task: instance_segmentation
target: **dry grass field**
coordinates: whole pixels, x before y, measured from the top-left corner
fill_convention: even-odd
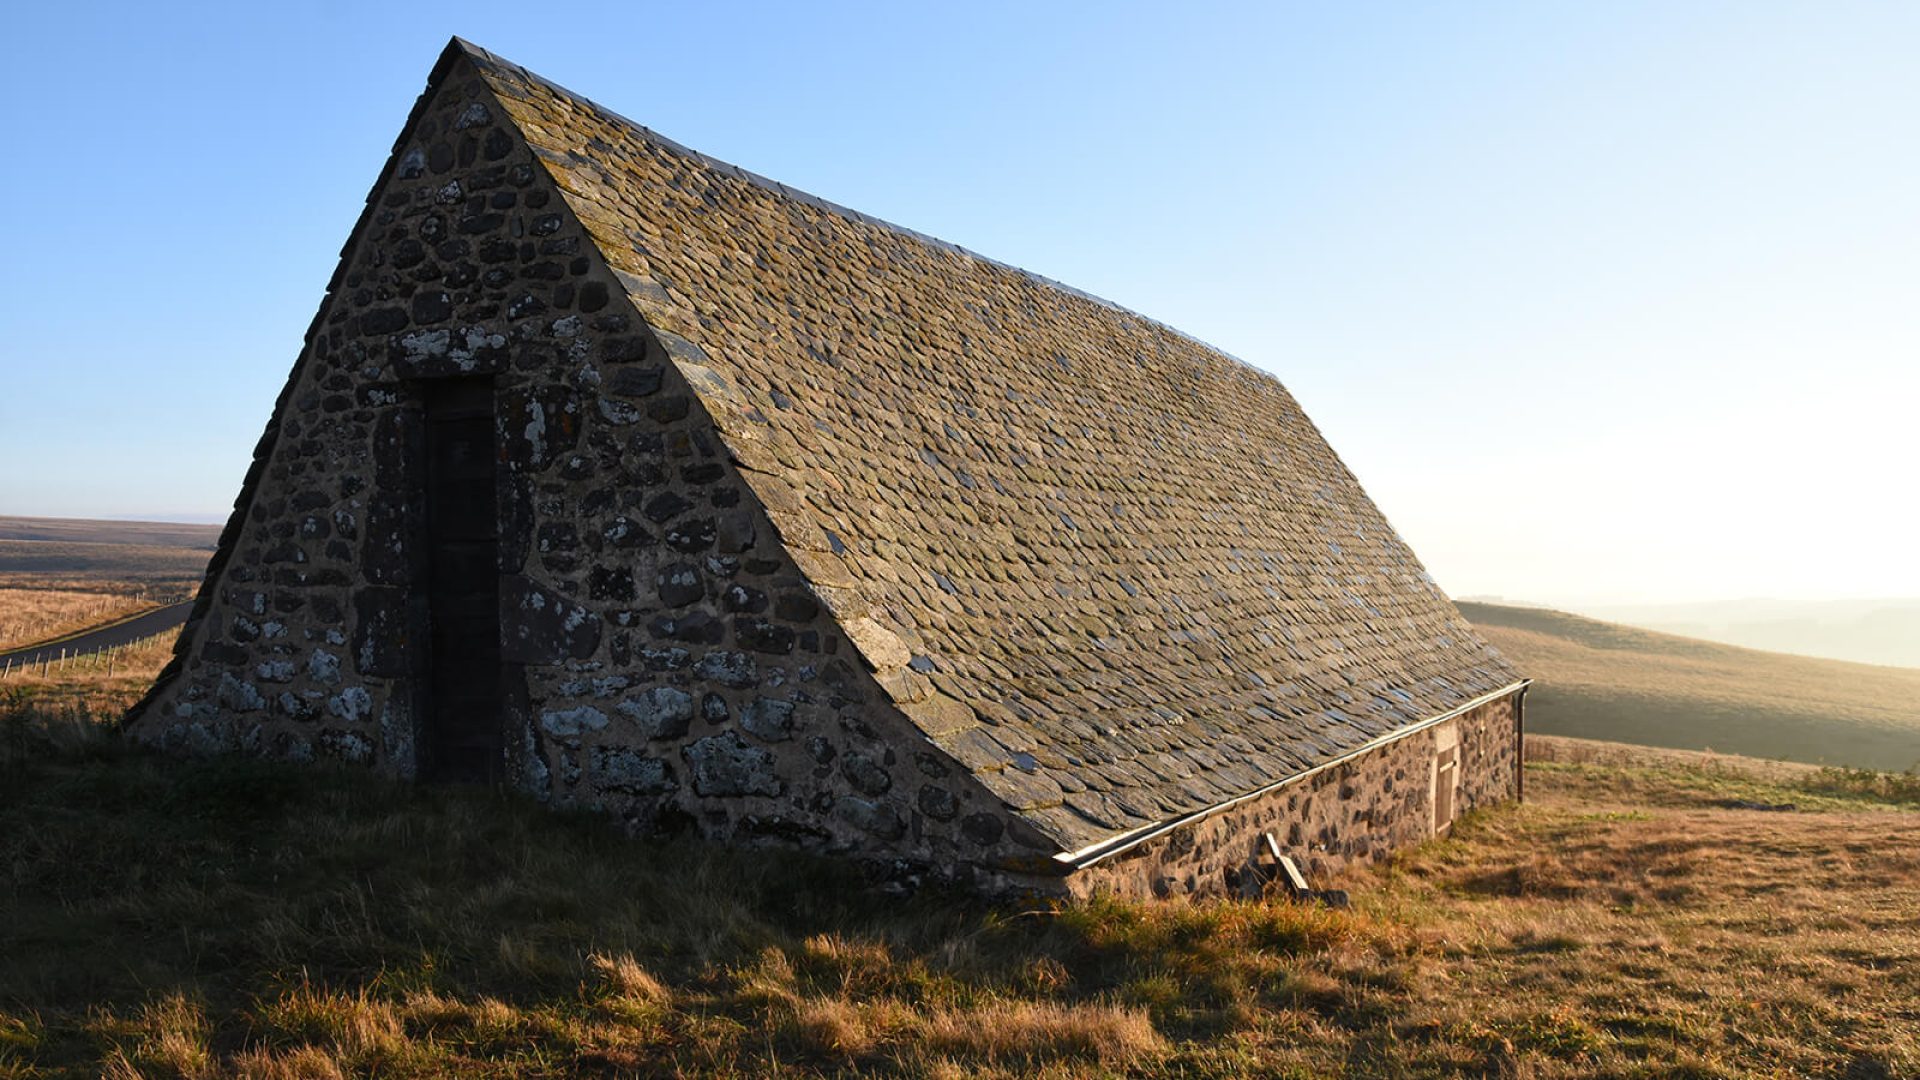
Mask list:
[[[1528,804],[1482,812],[1388,866],[1349,877],[1355,908],[1342,912],[1278,901],[999,905],[929,893],[906,899],[870,894],[833,864],[785,854],[719,851],[689,840],[633,841],[596,818],[562,815],[483,791],[415,788],[348,773],[235,761],[184,764],[134,752],[76,714],[48,710],[0,741],[0,1077],[913,1076],[1710,1076],[1920,1076],[1920,783],[1908,779],[1548,740],[1532,745]]]
[[[154,605],[189,598],[201,579],[220,531],[218,526],[185,524],[30,518],[0,516],[0,589],[110,593],[131,596]]]
[[[39,668],[15,669],[0,681],[0,737],[17,743],[31,733],[51,731],[76,731],[90,736],[99,730],[105,718],[118,718],[145,693],[162,667],[171,659],[176,631],[170,631],[97,656],[88,656],[50,665],[44,675]]]
[[[211,553],[199,549],[99,543],[64,543],[0,539],[0,588],[118,591],[133,594],[157,604],[191,597],[205,571]]]
[[[134,614],[153,605],[137,596],[117,592],[62,589],[0,587],[0,652],[48,640]]]
[[[1460,609],[1489,640],[1538,683],[1526,699],[1529,730],[1648,745],[1714,750],[1745,755],[1898,771],[1920,765],[1920,669],[1884,667],[1758,651],[1626,627],[1543,609],[1461,602]]]

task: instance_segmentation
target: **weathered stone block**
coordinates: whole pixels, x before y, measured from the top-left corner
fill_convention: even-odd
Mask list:
[[[615,710],[634,723],[645,738],[652,740],[678,738],[686,735],[694,712],[693,698],[688,692],[675,687],[654,687],[635,697],[619,702]]]
[[[682,751],[690,767],[695,792],[704,796],[778,795],[783,786],[775,771],[773,757],[767,751],[745,744],[738,735],[728,732],[697,740]]]
[[[740,720],[741,728],[761,740],[767,742],[783,741],[790,738],[793,732],[795,707],[792,702],[771,698],[756,698],[743,709]]]
[[[665,794],[677,789],[678,783],[666,762],[627,748],[595,747],[592,752],[593,768],[603,789],[641,796]]]
[[[407,594],[399,588],[367,587],[355,591],[353,599],[355,613],[352,648],[356,671],[363,676],[386,678],[406,676],[411,670],[413,640],[409,632]]]
[[[503,577],[500,588],[502,656],[508,663],[547,664],[591,657],[599,646],[603,626],[599,615],[552,588],[523,576]]]

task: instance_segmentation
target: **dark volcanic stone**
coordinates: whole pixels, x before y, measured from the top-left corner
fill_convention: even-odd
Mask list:
[[[961,820],[961,834],[980,846],[991,846],[999,841],[1005,830],[1004,824],[999,817],[988,813],[976,813]]]
[[[737,617],[733,624],[735,641],[739,646],[757,652],[772,654],[787,654],[792,652],[795,644],[795,632],[791,629],[758,617]]]
[[[656,582],[658,595],[662,603],[670,607],[678,607],[697,602],[705,597],[705,586],[698,569],[692,565],[683,563],[665,567],[659,572]]]
[[[819,606],[815,597],[808,592],[792,591],[779,594],[774,603],[774,616],[783,621],[800,623],[809,622],[818,614]]]
[[[387,307],[366,311],[360,318],[360,330],[366,334],[386,334],[396,332],[406,327],[409,321],[408,312],[398,307]]]
[[[836,802],[836,810],[838,815],[857,827],[884,840],[898,840],[905,832],[905,824],[897,813],[887,804],[845,795]]]
[[[922,786],[918,794],[917,802],[921,811],[931,818],[941,821],[951,820],[957,812],[958,806],[954,795],[944,788],[928,784]]]
[[[727,732],[698,740],[682,750],[691,770],[694,790],[704,796],[779,795],[782,785],[774,771],[773,758],[767,751],[747,745],[736,733]]]
[[[661,388],[663,369],[655,367],[620,367],[613,370],[603,385],[603,392],[624,397],[647,397],[657,392]]]
[[[863,753],[855,752],[844,755],[841,764],[841,772],[855,789],[866,795],[877,796],[886,792],[891,786],[891,779],[886,770]]]
[[[447,292],[436,290],[423,290],[414,296],[412,303],[413,318],[415,322],[425,325],[441,322],[451,317],[453,310],[452,299]]]
[[[367,580],[376,584],[404,584],[411,579],[411,565],[408,547],[409,517],[404,499],[398,494],[384,493],[370,499],[367,506],[366,525],[361,545],[361,570]]]
[[[760,679],[756,662],[750,657],[741,653],[725,651],[714,651],[702,656],[695,666],[695,672],[700,678],[734,688],[747,688],[756,685]]]
[[[506,460],[514,467],[541,470],[566,455],[577,445],[581,428],[581,406],[577,393],[565,385],[544,384],[536,387],[514,389],[500,395],[499,408]]]
[[[665,535],[665,543],[676,550],[689,554],[704,551],[713,546],[717,532],[716,520],[711,517],[705,517],[680,521],[668,529]]]
[[[683,615],[657,617],[648,626],[655,637],[696,644],[718,644],[725,636],[725,624],[706,612],[694,611]]]
[[[665,492],[648,501],[643,508],[643,512],[651,521],[664,524],[693,506],[689,501],[675,493]]]
[[[739,727],[761,740],[768,742],[784,741],[792,736],[795,707],[791,702],[770,698],[757,698],[742,711]]]
[[[354,610],[353,653],[356,669],[362,676],[390,678],[407,676],[411,670],[407,644],[412,636],[408,633],[406,591],[396,588],[369,587],[356,590],[353,597]]]
[[[596,567],[589,572],[588,591],[590,599],[605,601],[625,601],[633,599],[636,594],[632,571],[625,567]]]
[[[523,576],[510,576],[501,580],[501,615],[502,659],[510,663],[547,664],[591,657],[598,647],[602,630],[601,617],[555,590]]]
[[[736,583],[728,587],[722,594],[722,602],[725,609],[731,612],[742,613],[757,613],[766,609],[768,599],[764,593],[756,589]]]

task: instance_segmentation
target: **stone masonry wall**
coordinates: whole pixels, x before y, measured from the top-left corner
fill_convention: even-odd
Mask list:
[[[1068,880],[1072,892],[1081,895],[1104,893],[1138,897],[1230,892],[1247,863],[1264,857],[1263,834],[1270,833],[1316,885],[1348,867],[1377,861],[1396,849],[1426,839],[1433,831],[1431,791],[1436,734],[1447,726],[1459,732],[1460,772],[1456,814],[1518,796],[1518,716],[1511,695],[1380,747],[1360,757],[1183,828],[1075,874]]]
[[[411,778],[420,766],[420,720],[414,713],[423,615],[418,467],[423,379],[490,373],[495,379],[503,648],[508,673],[507,771],[512,783],[547,803],[602,809],[641,829],[686,822],[725,840],[772,840],[889,863],[908,876],[927,868],[1001,887],[1047,865],[1052,849],[897,712],[787,556],[657,336],[641,320],[519,135],[463,58],[418,108],[356,233],[265,438],[174,668],[130,721],[134,736],[185,753],[240,751],[299,761],[328,757]]]

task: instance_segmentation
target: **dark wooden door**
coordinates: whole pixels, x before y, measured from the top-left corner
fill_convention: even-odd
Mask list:
[[[495,489],[496,443],[492,379],[483,377],[425,381],[426,549],[430,641],[427,686],[429,748],[425,759],[430,776],[443,780],[487,782],[500,779],[503,769],[502,724],[497,562],[499,529]]]

